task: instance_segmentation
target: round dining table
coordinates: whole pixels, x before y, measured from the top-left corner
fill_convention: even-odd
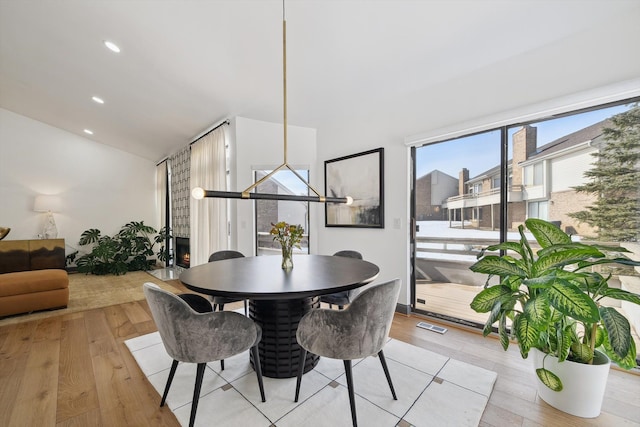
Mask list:
[[[297,376],[300,360],[300,348],[296,340],[296,332],[299,320],[309,311],[320,306],[319,295],[351,290],[367,284],[376,279],[379,273],[379,267],[372,263],[362,260],[342,257],[304,254],[293,256],[294,268],[288,271],[281,269],[281,256],[261,256],[237,258],[217,261],[193,267],[180,274],[179,278],[186,287],[198,293],[242,299],[249,299],[249,315],[262,329],[262,339],[259,345],[260,361],[263,375],[274,378],[288,378]],[[306,372],[314,368],[319,360],[318,356],[308,353],[304,363]]]

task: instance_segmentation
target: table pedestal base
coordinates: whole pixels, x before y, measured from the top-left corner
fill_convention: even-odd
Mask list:
[[[313,298],[277,300],[250,300],[249,307],[250,316],[262,329],[262,339],[259,345],[259,350],[262,372],[264,376],[275,378],[289,378],[297,376],[300,360],[300,347],[296,340],[296,332],[298,324],[303,315],[313,308],[318,308],[320,304],[318,296]],[[304,371],[305,373],[313,369],[319,361],[319,356],[307,352]],[[255,362],[251,356],[251,366]]]

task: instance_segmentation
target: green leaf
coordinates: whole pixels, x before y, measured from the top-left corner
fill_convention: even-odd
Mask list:
[[[513,293],[517,293],[519,290],[522,284],[522,279],[516,276],[508,276],[504,278],[504,280],[500,283],[503,285],[509,288]]]
[[[602,253],[596,249],[588,246],[581,245],[577,247],[572,247],[559,251],[545,253],[544,255],[538,254],[539,256],[538,260],[534,262],[532,270],[535,277],[543,273],[547,270],[577,263],[584,260],[599,257],[605,257]]]
[[[556,329],[556,337],[557,341],[556,356],[558,357],[558,361],[561,362],[567,359],[570,349],[572,342],[572,326],[568,325],[567,327],[563,328],[560,327]]]
[[[484,251],[496,251],[503,250],[508,251],[510,250],[517,253],[522,257],[523,255],[523,247],[519,243],[515,242],[504,242],[499,244],[493,245],[487,247],[482,250],[478,257],[479,258],[484,255]]]
[[[603,327],[599,325],[596,330],[596,335],[594,347],[595,348],[601,347],[607,338],[606,333],[606,332]]]
[[[520,349],[521,354],[523,358],[526,358],[531,347],[533,347],[538,341],[540,335],[540,331],[535,326],[524,314],[520,314],[515,317],[513,326]]]
[[[522,281],[522,285],[523,284],[532,289],[546,289],[552,286],[557,278],[555,274],[551,274],[539,277],[530,278]]]
[[[640,295],[624,290],[620,289],[613,288],[609,288],[604,292],[604,296],[615,299],[631,302],[640,305]]]
[[[493,306],[489,317],[486,323],[484,328],[483,335],[486,336],[491,333],[493,329],[492,325],[500,318],[502,314],[501,306],[501,302],[498,298]]]
[[[546,221],[535,218],[529,218],[524,222],[527,228],[534,236],[542,248],[556,244],[571,243],[571,237],[565,233],[556,226]]]
[[[548,255],[552,253],[573,249],[588,248],[592,250],[597,250],[594,245],[585,245],[581,243],[577,242],[569,242],[571,243],[554,244],[541,249],[537,253],[538,257],[543,257]]]
[[[571,353],[574,360],[580,363],[588,363],[592,360],[594,355],[589,345],[577,342],[571,343]]]
[[[502,257],[491,255],[493,256],[487,256],[473,264],[470,268],[473,272],[502,276],[514,275],[520,277],[526,277],[526,273],[524,270],[510,262],[506,259]]]
[[[470,307],[475,311],[479,313],[485,313],[491,311],[496,303],[500,304],[503,299],[510,297],[512,292],[507,286],[497,285],[485,289],[477,294],[471,302]]]
[[[595,323],[600,320],[600,316],[597,305],[588,295],[584,293],[575,285],[563,279],[557,279],[547,291],[547,296],[552,306],[562,313],[579,321],[590,323]]]
[[[549,305],[549,301],[547,299],[543,294],[538,297],[534,298],[528,300],[525,304],[523,308],[523,312],[526,317],[530,320],[532,324],[539,328],[548,322],[551,314],[551,309]]]
[[[543,368],[536,369],[536,373],[541,382],[546,386],[552,390],[558,392],[562,390],[563,388],[560,378],[551,372]]]
[[[610,307],[600,307],[599,312],[606,330],[609,344],[610,344],[613,351],[618,357],[623,358],[628,354],[632,339],[630,329],[630,325],[627,319],[614,308]]]
[[[499,320],[498,329],[499,339],[502,346],[504,350],[507,350],[510,343],[508,330],[506,326],[506,324],[507,316],[503,315]]]
[[[617,364],[620,368],[629,370],[636,367],[636,356],[637,358],[635,342],[632,339],[630,343],[631,344],[628,353],[622,358],[615,353],[607,340],[605,340],[602,347],[607,355],[611,358],[611,360]]]
[[[580,269],[597,265],[608,264],[617,264],[638,267],[636,266],[640,266],[640,261],[635,261],[627,258],[621,257],[616,258],[605,258],[592,261],[580,261],[578,264],[578,268]]]
[[[84,231],[81,235],[79,242],[80,245],[85,245],[96,242],[100,239],[100,230],[96,229],[91,229]]]

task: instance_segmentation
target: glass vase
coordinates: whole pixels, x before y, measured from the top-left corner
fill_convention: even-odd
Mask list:
[[[292,254],[292,248],[290,248],[283,246],[282,249],[282,261],[281,265],[282,269],[286,271],[290,271],[293,267]]]

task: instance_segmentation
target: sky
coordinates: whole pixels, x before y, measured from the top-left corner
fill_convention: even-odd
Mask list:
[[[292,172],[288,170],[284,169],[274,174],[273,178],[276,179],[292,191],[297,195],[307,195],[307,191],[312,195],[314,195],[312,190],[308,190],[305,184],[296,176]],[[304,170],[298,170],[297,172],[306,180],[308,180],[308,171]],[[320,188],[315,187],[322,195],[324,192],[324,187]],[[265,173],[270,173],[272,170],[266,170]]]
[[[500,131],[496,130],[477,135],[461,138],[451,141],[428,145],[416,149],[416,177],[419,178],[436,169],[458,179],[460,170],[465,166],[469,171],[469,176],[473,177],[500,164]],[[630,109],[631,105],[622,105],[531,124],[538,128],[538,147],[619,113]],[[509,135],[518,130],[519,128],[510,129]]]

